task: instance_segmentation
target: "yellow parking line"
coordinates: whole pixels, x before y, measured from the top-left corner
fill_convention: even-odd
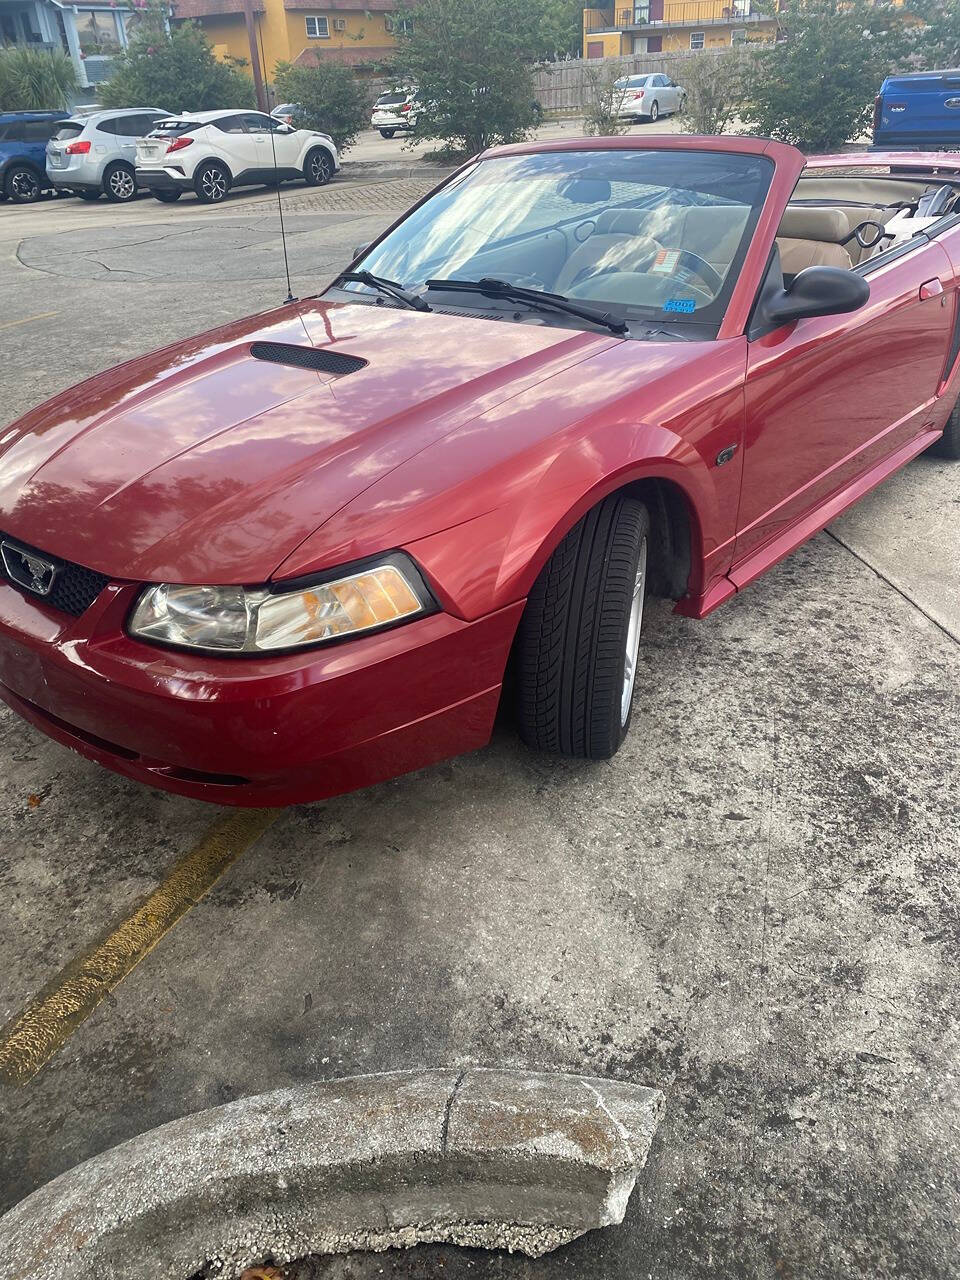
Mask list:
[[[0,324],[0,331],[39,320],[55,317],[61,313],[54,311],[47,313],[42,313],[21,319]]]
[[[44,1066],[109,993],[133,970],[180,918],[206,894],[223,872],[272,825],[281,811],[274,809],[238,810],[217,822],[198,844],[174,866],[164,882],[121,923],[100,941],[70,961],[45,990],[0,1032],[0,1081],[22,1085]]]

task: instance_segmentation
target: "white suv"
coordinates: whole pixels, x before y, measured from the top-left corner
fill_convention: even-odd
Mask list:
[[[403,88],[383,93],[377,99],[372,110],[371,127],[379,130],[383,138],[392,138],[399,131],[411,132],[417,125],[417,111],[416,90]]]
[[[268,115],[254,111],[221,110],[187,113],[160,121],[149,135],[137,141],[136,182],[164,202],[176,201],[184,191],[193,190],[202,202],[213,203],[223,200],[232,186],[267,184],[302,178],[310,185],[325,185],[341,168],[336,147],[327,134],[292,127]]]

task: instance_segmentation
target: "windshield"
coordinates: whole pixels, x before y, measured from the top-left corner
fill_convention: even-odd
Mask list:
[[[648,150],[570,151],[496,157],[476,162],[412,213],[362,259],[363,269],[402,284],[408,290],[429,295],[428,280],[494,278],[601,306],[619,317],[719,324],[774,170],[764,157],[721,152]],[[490,301],[475,295],[463,304],[483,310]],[[365,286],[353,283],[348,289],[363,291]]]
[[[193,129],[198,129],[202,127],[201,123],[177,119],[169,119],[156,123],[150,135],[152,137],[175,137]]]
[[[400,105],[406,101],[408,96],[407,92],[394,92],[380,95],[376,102],[376,106]]]

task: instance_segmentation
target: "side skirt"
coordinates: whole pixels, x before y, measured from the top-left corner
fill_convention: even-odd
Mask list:
[[[673,612],[702,620],[731,597],[778,563],[890,476],[922,452],[943,433],[937,429],[924,432],[835,493],[830,498],[731,568],[727,575],[702,596],[682,599]]]

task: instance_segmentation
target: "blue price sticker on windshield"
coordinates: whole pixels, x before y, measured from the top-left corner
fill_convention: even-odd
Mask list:
[[[696,306],[695,299],[689,298],[675,298],[666,300],[662,309],[666,312],[683,313],[694,313]]]

